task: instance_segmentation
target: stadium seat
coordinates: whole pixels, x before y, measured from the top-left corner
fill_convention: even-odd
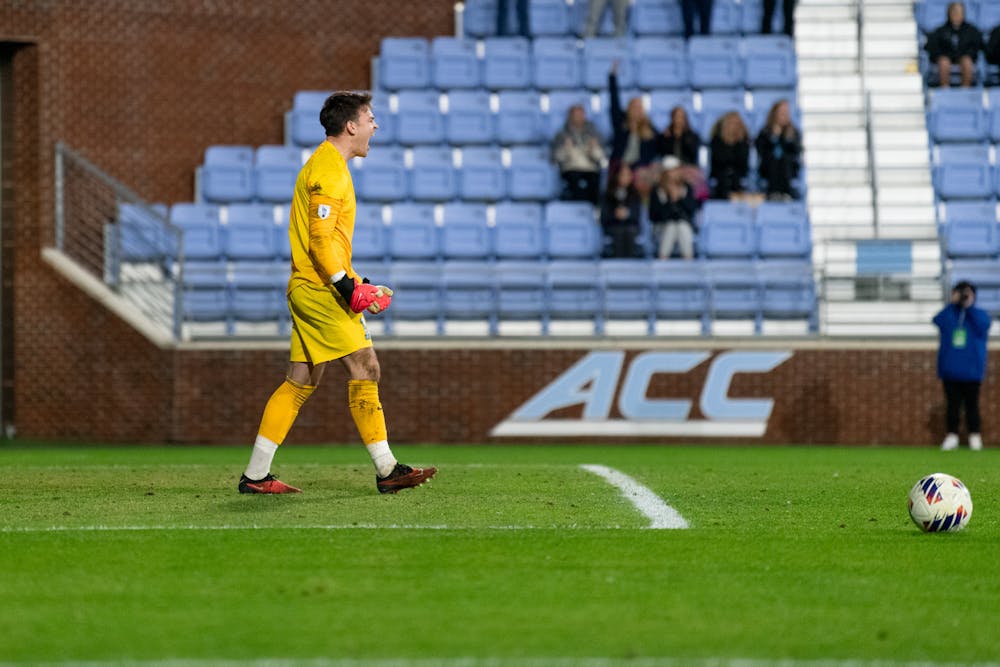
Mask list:
[[[675,320],[696,320],[700,322],[702,333],[709,333],[710,286],[704,271],[704,262],[688,262],[658,261],[653,264],[653,277],[656,298],[653,312],[658,319]]]
[[[495,264],[493,274],[496,287],[496,304],[498,319],[503,320],[515,320],[536,319],[543,322],[542,328],[544,333],[547,309],[546,274],[547,265],[541,262],[521,261],[500,261]]]
[[[117,226],[110,231],[118,233],[114,247],[118,248],[120,261],[129,262],[151,262],[160,261],[175,254],[176,244],[167,225],[167,207],[163,204],[155,204],[148,206],[141,204],[118,203]]]
[[[617,78],[619,87],[627,87],[635,85],[634,68],[629,47],[629,43],[626,39],[595,37],[585,41],[583,52],[583,81],[586,88],[597,90],[605,90],[608,85],[608,77],[612,63],[617,62],[618,66]]]
[[[431,43],[431,68],[433,85],[440,89],[467,88],[476,88],[481,84],[480,65],[474,40],[452,37],[435,37]]]
[[[540,259],[544,254],[546,249],[542,206],[536,203],[503,201],[496,204],[495,211],[494,240],[496,256],[501,259]]]
[[[587,320],[592,322],[594,332],[598,334],[603,333],[603,296],[601,290],[597,263],[590,261],[554,261],[549,263],[546,275],[547,301],[547,314],[550,319],[565,320]]]
[[[711,33],[715,35],[735,35],[743,32],[743,0],[712,0]],[[759,31],[759,26],[755,31]]]
[[[458,185],[460,197],[465,200],[496,200],[503,199],[507,193],[507,182],[506,171],[503,165],[501,150],[495,146],[474,146],[464,148],[461,153],[461,167],[458,171]]]
[[[465,0],[462,17],[462,26],[466,37],[480,38],[495,35],[497,23],[497,0]]]
[[[603,244],[603,234],[595,216],[594,207],[588,202],[551,201],[545,205],[545,218],[544,218],[547,256],[556,259],[588,259],[597,257]]]
[[[415,37],[387,37],[382,40],[379,56],[378,83],[380,88],[391,90],[408,88],[421,89],[431,85],[430,60],[430,48],[426,39]]]
[[[562,129],[566,122],[568,111],[573,105],[581,105],[585,110],[590,121],[596,121],[592,112],[591,95],[588,91],[578,90],[554,90],[548,93],[548,107],[546,128],[546,137],[553,137]]]
[[[448,93],[448,111],[445,117],[445,132],[447,142],[453,145],[480,144],[488,144],[493,142],[495,138],[494,126],[495,118],[490,105],[490,94],[484,90],[455,90]]]
[[[487,259],[493,255],[493,241],[492,230],[488,223],[486,205],[480,203],[450,202],[443,205],[443,222],[441,230],[441,254],[447,259]]]
[[[360,186],[358,190],[361,200],[372,201],[395,201],[407,198],[409,194],[407,174],[404,164],[404,154],[402,149],[397,147],[383,147],[376,151],[371,151],[362,163],[360,171]]]
[[[744,82],[748,88],[783,88],[794,87],[798,80],[794,40],[786,34],[778,35],[750,35],[743,39],[743,50],[746,63]]]
[[[534,90],[501,91],[498,96],[498,110],[496,120],[496,139],[502,144],[536,144],[546,142],[544,117],[542,113],[540,95]]]
[[[664,128],[669,125],[671,112],[674,107],[681,106],[686,110],[690,124],[695,131],[699,131],[699,114],[695,112],[691,89],[655,89],[650,91],[650,118],[655,128]]]
[[[708,282],[710,286],[710,309],[712,319],[750,319],[755,321],[755,331],[760,332],[761,310],[761,290],[754,264],[750,262],[736,261],[713,261],[706,264]]]
[[[545,37],[534,40],[532,44],[533,82],[535,87],[541,89],[576,89],[582,85],[582,58],[574,37]]]
[[[936,157],[933,169],[933,179],[936,191],[940,197],[945,199],[958,198],[989,198],[993,193],[993,174],[989,159],[989,149],[987,145],[966,144],[941,144],[935,148]]]
[[[239,145],[217,145],[208,147],[205,152],[204,161],[200,171],[201,185],[201,195],[204,201],[213,203],[245,202],[254,199],[253,158],[254,152],[252,147]]]
[[[330,91],[305,90],[296,92],[293,98],[293,106],[289,114],[289,126],[288,130],[290,142],[300,147],[315,147],[325,139],[325,131],[319,120],[319,115],[325,101],[331,93]]]
[[[283,145],[263,145],[256,149],[254,172],[256,197],[261,201],[278,203],[291,201],[297,176],[303,164],[303,151],[299,146]]]
[[[989,116],[983,105],[981,89],[973,88],[948,88],[929,91],[929,102],[927,116],[927,127],[934,142],[968,142],[985,141],[989,133]]]
[[[1000,234],[996,213],[996,203],[990,199],[980,201],[950,201],[945,207],[945,219],[942,231],[942,238],[945,252],[948,257],[973,258],[982,258],[995,257],[1000,251]]]
[[[632,10],[631,21],[632,29],[636,35],[679,35],[683,33],[683,19],[679,0],[635,0]]]
[[[458,191],[456,174],[453,163],[452,148],[445,146],[415,146],[412,152],[412,168],[410,172],[410,195],[413,199],[421,201],[442,201],[453,199]]]
[[[805,205],[801,202],[762,202],[756,210],[757,238],[757,250],[762,259],[797,257],[805,257],[810,256],[812,249],[810,226]]]
[[[184,260],[212,260],[221,259],[224,251],[220,220],[220,207],[216,205],[181,202],[173,205],[170,209],[170,222],[183,231],[182,250]]]
[[[510,164],[508,172],[508,193],[511,198],[517,200],[539,200],[544,201],[554,198],[558,193],[561,186],[557,167],[551,163],[548,148],[536,146],[515,146],[510,149]]]
[[[987,90],[989,108],[988,112],[989,140],[995,143],[1000,143],[1000,88],[991,88]]]
[[[689,38],[687,45],[687,52],[690,69],[688,77],[693,88],[734,88],[744,85],[744,62],[740,52],[739,40],[732,37],[696,36]]]
[[[232,265],[230,282],[231,288],[231,310],[233,318],[238,321],[285,321],[288,317],[286,294],[289,272],[288,265],[283,262],[238,262]]]
[[[631,56],[635,63],[635,83],[642,88],[685,88],[688,84],[688,67],[683,41],[679,38],[645,37],[634,40],[631,44]]]
[[[941,26],[945,21],[947,16],[947,8],[952,0],[920,0],[914,3],[914,17],[918,26],[922,32],[927,33],[933,32],[937,28]],[[973,15],[969,15],[967,19],[973,19]]]
[[[384,91],[373,91],[371,106],[378,128],[371,139],[371,145],[393,145],[397,140],[397,115],[391,110],[390,95]]]
[[[531,34],[536,37],[553,36],[560,36],[569,34],[571,29],[571,16],[569,7],[565,0],[529,0],[529,24]]]
[[[392,286],[394,292],[392,306],[387,312],[390,318],[390,324],[396,320],[436,320],[438,333],[443,333],[443,320],[440,265],[430,262],[408,262],[398,261],[391,265],[388,284]]]
[[[484,42],[483,83],[486,88],[494,90],[503,89],[522,89],[530,86],[532,77],[531,54],[529,41],[521,37],[487,37]]]
[[[812,263],[808,261],[792,262],[772,261],[758,264],[757,273],[761,287],[761,314],[766,319],[808,319],[810,331],[816,331],[818,326],[816,297]]]
[[[439,234],[435,219],[433,204],[405,203],[397,203],[392,206],[389,253],[393,259],[412,259],[431,260],[438,259],[440,254]]]
[[[382,261],[387,259],[389,229],[384,223],[382,205],[359,204],[357,208],[352,243],[352,260],[371,261]]]
[[[599,277],[604,298],[604,320],[623,319],[641,321],[646,320],[648,334],[655,334],[656,308],[655,283],[652,260],[616,259],[604,259],[599,262]]]
[[[855,242],[855,274],[862,276],[866,276],[886,274],[911,274],[913,267],[913,261],[912,242],[907,240],[863,239]]]
[[[490,334],[496,332],[496,288],[493,272],[480,262],[458,261],[450,261],[443,263],[441,273],[442,297],[442,311],[446,320],[484,320],[488,322]]]
[[[703,205],[703,222],[699,234],[698,243],[701,253],[710,258],[752,258],[756,249],[756,236],[754,232],[753,211],[747,204],[710,200]]]
[[[439,144],[444,141],[445,133],[444,117],[440,109],[440,94],[431,88],[422,90],[408,90],[400,91],[397,96],[398,107],[396,116],[397,130],[397,140],[404,145],[427,144]]]
[[[745,104],[745,92],[741,89],[736,88],[732,89],[714,90],[703,91],[701,97],[701,112],[692,121],[692,126],[702,138],[705,143],[709,142],[712,128],[718,119],[723,115],[731,111],[739,111],[749,128],[751,123]]]
[[[278,247],[277,240],[278,228],[275,222],[275,210],[273,204],[232,204],[226,209],[225,242],[225,256],[231,260],[270,260],[278,257]]]

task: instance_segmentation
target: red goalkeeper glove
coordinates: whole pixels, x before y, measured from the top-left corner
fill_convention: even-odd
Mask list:
[[[375,302],[379,295],[379,290],[378,286],[356,280],[349,303],[350,307],[353,312],[359,313],[365,311]]]
[[[386,310],[391,303],[392,299],[393,291],[387,287],[379,285],[377,288],[375,299],[366,309],[370,314],[377,314]]]

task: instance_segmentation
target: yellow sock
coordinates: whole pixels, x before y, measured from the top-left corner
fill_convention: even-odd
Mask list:
[[[384,413],[379,399],[377,382],[370,380],[349,380],[348,385],[349,408],[363,442],[370,455],[378,477],[385,477],[392,472],[397,462],[388,444]]]
[[[304,385],[287,379],[274,392],[266,405],[258,433],[277,445],[283,443],[295,420],[302,406],[315,389],[316,385]]]

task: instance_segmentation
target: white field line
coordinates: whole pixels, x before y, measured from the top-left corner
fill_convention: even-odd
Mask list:
[[[629,476],[617,470],[601,465],[592,465],[584,464],[581,468],[601,477],[611,484],[619,489],[624,497],[635,506],[638,511],[650,519],[649,529],[685,529],[689,527],[688,522],[673,508],[667,504],[655,493]]]

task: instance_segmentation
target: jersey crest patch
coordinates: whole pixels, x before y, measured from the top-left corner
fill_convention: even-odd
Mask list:
[[[317,214],[320,219],[325,220],[329,217],[331,210],[330,205],[324,204],[319,204],[317,210]]]

